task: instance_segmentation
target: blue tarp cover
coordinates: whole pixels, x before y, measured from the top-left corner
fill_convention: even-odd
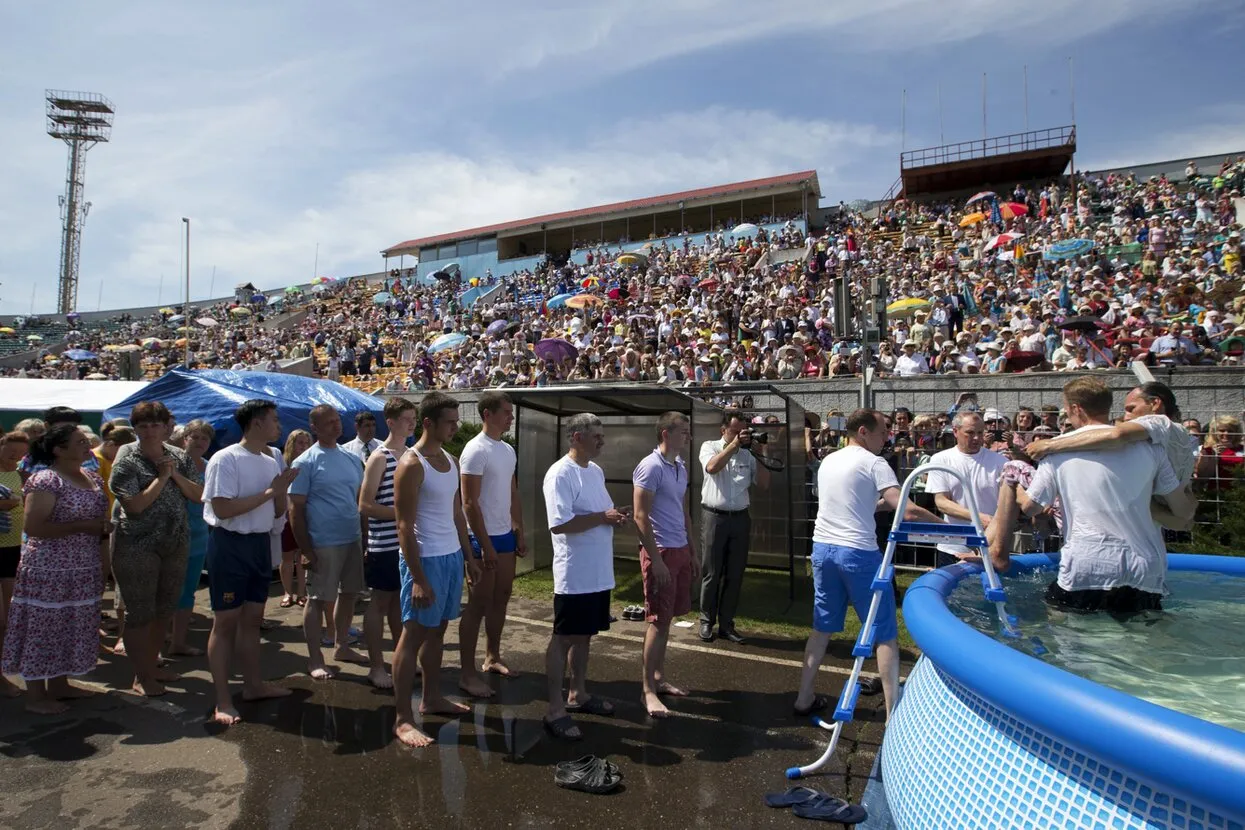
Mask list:
[[[311,409],[320,404],[332,405],[341,415],[343,429],[342,442],[355,437],[354,418],[361,411],[375,412],[378,428],[377,437],[383,439],[388,433],[383,417],[383,400],[330,381],[272,372],[217,370],[190,370],[176,368],[104,412],[104,419],[129,418],[133,405],[145,401],[160,401],[170,410],[179,425],[198,418],[208,421],[217,432],[211,450],[240,440],[240,430],[233,416],[238,406],[247,400],[261,398],[276,401],[282,429],[281,446],[292,430],[310,428],[308,415]]]

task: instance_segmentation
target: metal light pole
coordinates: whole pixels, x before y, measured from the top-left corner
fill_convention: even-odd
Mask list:
[[[190,220],[186,217],[181,217],[185,227],[186,240],[185,261],[185,289],[183,315],[183,325],[189,330],[190,312]],[[190,366],[190,332],[187,330],[185,339],[184,362],[188,370]]]

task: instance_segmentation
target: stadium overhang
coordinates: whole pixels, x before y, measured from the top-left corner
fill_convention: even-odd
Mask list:
[[[901,196],[910,197],[986,189],[996,184],[1038,180],[1058,177],[1069,167],[1076,149],[1076,126],[1064,126],[904,152],[901,156]]]
[[[473,239],[495,238],[502,239],[537,233],[569,232],[577,228],[589,229],[622,222],[633,224],[639,233],[650,219],[653,225],[673,221],[676,226],[691,215],[710,214],[717,205],[719,217],[737,216],[760,207],[782,213],[816,209],[822,195],[816,171],[808,170],[794,173],[607,204],[589,208],[555,213],[408,240],[389,247],[381,252],[384,257],[419,255],[420,251],[429,247]]]

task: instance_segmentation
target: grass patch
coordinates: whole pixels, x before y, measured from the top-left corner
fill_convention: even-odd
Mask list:
[[[800,639],[807,638],[811,626],[813,589],[811,575],[805,573],[797,566],[794,601],[789,598],[789,577],[785,572],[751,569],[747,571],[743,585],[740,611],[735,622],[743,634],[749,632]],[[616,587],[612,593],[615,605],[643,605],[642,581],[638,561],[616,558],[614,564]],[[550,567],[516,577],[513,593],[526,599],[549,602],[553,593],[553,573]],[[904,650],[915,651],[916,646],[906,628],[901,609],[898,616],[899,644]],[[855,614],[848,611],[843,638],[856,639],[860,626]],[[897,571],[897,584],[902,593],[919,574]],[[698,617],[697,611],[679,619],[696,621]]]

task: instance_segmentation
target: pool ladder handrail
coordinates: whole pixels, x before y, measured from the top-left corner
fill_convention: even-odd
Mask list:
[[[843,724],[852,720],[860,690],[860,675],[864,659],[872,656],[876,637],[876,618],[883,591],[890,587],[894,574],[893,558],[898,543],[961,540],[965,547],[975,548],[980,556],[983,568],[982,582],[985,598],[995,605],[1005,632],[1014,635],[1014,620],[1005,611],[1005,592],[989,557],[988,542],[980,520],[980,513],[971,483],[961,472],[945,465],[927,463],[916,468],[906,478],[901,488],[896,514],[889,533],[887,547],[872,583],[872,596],[868,612],[852,650],[854,660],[851,672],[845,682],[834,711],[832,723],[814,714],[812,724],[832,732],[827,748],[815,763],[802,767],[791,767],[786,772],[786,778],[793,780],[818,772],[832,757],[842,732]],[[946,473],[959,481],[964,491],[972,519],[971,524],[957,524],[905,522],[903,518],[911,489],[917,480],[935,471]]]

